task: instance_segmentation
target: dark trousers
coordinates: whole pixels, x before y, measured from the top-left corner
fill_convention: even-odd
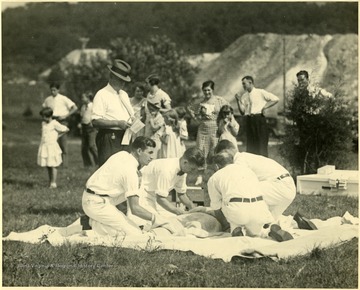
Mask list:
[[[247,116],[246,121],[247,143],[246,152],[264,156],[268,158],[268,144],[269,136],[268,127],[265,116],[261,114],[255,114]]]
[[[121,145],[121,142],[123,138],[125,132],[126,131],[122,130],[99,129],[99,130],[96,137],[96,142],[98,153],[98,157],[99,167],[104,164],[109,157],[115,153],[116,153],[123,150],[128,151],[130,146],[126,145]]]
[[[98,165],[98,153],[97,149],[96,142],[97,129],[88,124],[82,124],[82,137],[81,150],[84,167],[89,167],[93,165]]]

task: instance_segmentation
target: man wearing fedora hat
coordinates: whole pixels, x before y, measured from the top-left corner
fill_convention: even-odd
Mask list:
[[[131,81],[130,75],[131,68],[129,64],[122,60],[116,59],[113,65],[107,65],[110,72],[109,83],[103,88],[96,93],[93,101],[92,120],[93,126],[99,129],[96,140],[96,142],[98,149],[99,166],[105,163],[108,158],[115,153],[124,150],[128,150],[128,145],[122,144],[123,139],[125,132],[131,125],[134,114],[128,95],[123,89],[125,84],[126,83]]]

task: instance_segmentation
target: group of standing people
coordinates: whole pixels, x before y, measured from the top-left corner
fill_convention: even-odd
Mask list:
[[[130,75],[131,67],[125,61],[115,60],[114,64],[107,66],[110,72],[109,83],[95,94],[92,104],[90,94],[84,94],[81,112],[83,122],[82,129],[92,140],[96,139],[96,157],[99,167],[87,181],[83,194],[82,204],[86,216],[80,221],[83,229],[92,228],[100,234],[141,234],[141,227],[153,227],[163,226],[171,232],[176,232],[177,220],[173,217],[186,212],[168,201],[167,197],[172,190],[176,191],[180,201],[188,210],[211,212],[221,220],[224,215],[232,231],[241,226],[252,235],[258,235],[264,224],[270,224],[278,218],[295,197],[295,189],[291,176],[282,166],[267,158],[263,160],[257,159],[255,154],[239,156],[236,137],[240,128],[234,117],[233,110],[227,101],[214,94],[215,85],[213,81],[204,82],[201,89],[205,98],[198,103],[192,104],[187,108],[193,119],[199,122],[196,147],[186,149],[183,141],[189,137],[184,116],[186,112],[185,108],[172,109],[170,96],[160,88],[160,78],[156,75],[151,75],[145,80],[148,93],[145,98],[145,87],[137,85],[135,89],[135,96],[130,99],[124,88],[125,84],[131,81]],[[56,187],[56,173],[51,168],[55,168],[62,162],[58,154],[63,154],[64,166],[68,148],[55,145],[57,138],[61,139],[68,130],[62,122],[77,110],[76,105],[67,98],[59,94],[59,88],[51,86],[52,95],[45,100],[41,113],[43,117],[43,138],[51,136],[47,132],[52,130],[51,141],[52,147],[45,147],[46,140],[42,140],[39,150],[39,165],[48,167],[52,188]],[[248,117],[248,152],[254,146],[256,138],[263,137],[264,110],[276,104],[278,98],[268,92],[254,88],[252,77],[245,77],[242,81],[246,93],[241,97],[237,96],[240,112]],[[207,167],[206,162],[210,164],[205,181],[209,191],[211,211],[206,208],[196,208],[186,193],[186,177],[188,173],[198,173],[202,169]],[[249,215],[240,217],[235,213],[229,214],[228,207],[231,202],[240,203]],[[263,219],[255,218],[253,205],[258,202]],[[232,183],[239,196],[225,196]],[[285,179],[290,183],[281,187],[266,182],[281,181]],[[264,144],[257,144],[257,149],[267,156],[267,151],[263,151]],[[282,232],[278,227],[272,227],[273,236]],[[265,164],[275,169],[265,172],[264,168]],[[130,216],[135,216],[144,222],[140,224]],[[279,239],[285,240],[290,238],[284,234]],[[227,165],[239,163],[240,167]],[[162,210],[171,217],[161,214]],[[222,174],[214,172],[223,170]],[[259,183],[263,182],[265,190]],[[121,207],[124,203],[129,206]]]

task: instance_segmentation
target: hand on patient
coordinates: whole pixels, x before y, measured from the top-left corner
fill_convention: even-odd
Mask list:
[[[166,217],[166,218],[162,216],[158,215],[154,215],[154,220],[151,228],[153,229],[156,228],[161,227],[167,229],[171,234],[181,236],[185,235],[184,228],[184,227],[176,218]]]

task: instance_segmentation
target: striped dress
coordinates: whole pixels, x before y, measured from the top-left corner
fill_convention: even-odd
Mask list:
[[[192,106],[189,106],[189,110],[192,111],[195,116],[200,123],[197,134],[197,138],[196,143],[197,147],[201,149],[206,158],[211,150],[216,146],[218,141],[217,134],[218,127],[216,122],[220,108],[224,105],[230,105],[227,101],[221,97],[217,96],[212,96],[209,100],[205,100],[199,103]]]

